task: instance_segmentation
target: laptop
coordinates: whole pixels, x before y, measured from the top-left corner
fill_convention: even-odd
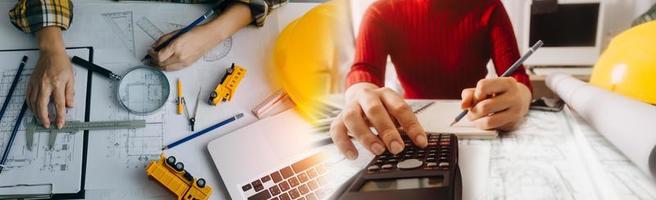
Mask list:
[[[213,161],[228,191],[229,196],[233,199],[247,199],[251,200],[270,199],[278,200],[299,199],[326,199],[330,194],[324,189],[330,182],[326,177],[327,170],[325,160],[326,155],[316,148],[312,148],[313,139],[312,134],[313,126],[304,120],[293,108],[277,115],[266,118],[214,140],[209,143],[207,147]]]

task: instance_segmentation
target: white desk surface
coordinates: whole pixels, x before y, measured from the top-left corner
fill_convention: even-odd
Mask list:
[[[463,173],[465,199],[656,199],[655,188],[650,178],[639,170],[601,136],[570,112],[566,111],[556,113],[532,111],[518,130],[505,134],[497,140],[460,140],[460,162]],[[135,27],[135,55],[127,52],[126,48],[106,26],[100,13],[133,10],[135,21],[141,16],[146,16],[160,22],[184,23],[193,19],[204,11],[205,6],[161,3],[135,3],[77,0],[74,24],[64,35],[67,46],[95,46],[95,61],[119,72],[126,69],[140,57],[152,41]],[[296,16],[316,4],[290,3],[272,14],[278,20],[269,20],[267,25],[259,29],[248,28],[234,35],[233,49],[226,60],[218,60],[218,66],[227,66],[227,60],[248,63],[251,67],[249,72],[254,72],[244,84],[253,90],[252,94],[244,94],[244,87],[236,98],[244,101],[236,101],[214,108],[198,109],[201,120],[196,127],[205,127],[236,112],[243,112],[247,114],[246,118],[219,131],[215,136],[193,142],[166,153],[178,156],[195,175],[206,178],[215,190],[213,199],[225,199],[219,176],[209,161],[204,144],[211,139],[254,121],[249,111],[260,100],[273,90],[266,85],[265,76],[257,71],[263,61],[246,61],[242,58],[250,53],[246,40],[249,36],[266,35],[261,32],[279,30]],[[109,166],[87,167],[87,198],[92,199],[167,199],[171,198],[157,185],[147,182],[141,163],[115,155],[116,150],[100,145],[89,145],[89,152],[98,152],[88,156],[124,162]],[[0,49],[32,48],[36,46],[33,37],[17,30],[5,19],[0,29]],[[208,69],[215,75],[222,70],[201,66],[189,73],[169,73],[169,78],[201,76],[205,79],[213,80],[214,76],[204,76],[196,69]],[[187,133],[164,130],[158,134],[160,143],[168,143]],[[270,49],[275,34],[261,40],[260,53]],[[350,173],[356,173],[357,167],[366,164],[366,158],[355,162],[346,163],[351,167]],[[6,14],[15,1],[0,2],[0,14]],[[94,76],[94,86],[108,86],[101,77]],[[92,94],[94,99],[107,99],[107,94],[97,92]],[[111,117],[92,112],[92,120]],[[174,113],[169,109],[163,118],[169,119]],[[106,176],[115,176],[114,180],[105,180]],[[211,80],[202,88],[212,87]],[[171,123],[185,123],[180,115],[179,121]],[[176,14],[173,18],[164,14]],[[188,84],[194,88],[201,85]],[[362,156],[369,159],[371,154]]]

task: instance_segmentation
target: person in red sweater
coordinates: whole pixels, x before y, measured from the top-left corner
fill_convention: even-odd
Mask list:
[[[485,79],[487,62],[492,58],[497,74],[501,74],[520,57],[512,26],[505,9],[500,0],[379,0],[370,6],[364,15],[356,45],[355,59],[346,81],[345,108],[331,126],[331,136],[344,155],[351,160],[357,158],[357,151],[349,137],[349,133],[374,154],[379,155],[388,150],[394,154],[401,152],[405,146],[397,129],[397,124],[402,127],[416,145],[424,148],[427,144],[426,134],[404,98],[439,99],[451,99],[462,98],[461,108],[470,110],[468,117],[480,128],[507,131],[515,128],[528,111],[531,95],[531,85],[523,67],[516,71],[511,77]],[[383,86],[385,73],[385,68],[388,54],[394,64],[400,82],[405,92],[403,96],[392,90]],[[375,127],[377,135],[371,131],[369,127]]]

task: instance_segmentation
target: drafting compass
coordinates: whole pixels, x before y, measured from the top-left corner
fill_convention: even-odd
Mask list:
[[[201,88],[199,88],[198,94],[197,94],[194,108],[193,115],[190,115],[188,107],[184,98],[181,99],[182,103],[184,106],[185,115],[189,122],[190,127],[192,132],[195,130],[195,126],[197,110],[199,105],[200,94],[201,92]]]

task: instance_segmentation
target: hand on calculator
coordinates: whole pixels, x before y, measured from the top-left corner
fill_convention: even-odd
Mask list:
[[[398,130],[399,126],[403,129],[415,145],[421,148],[425,147],[428,143],[426,134],[417,119],[411,108],[399,94],[388,88],[380,88],[372,83],[357,83],[348,88],[346,92],[345,108],[337,118],[331,125],[330,132],[332,138],[340,150],[348,159],[356,159],[358,154],[354,145],[351,141],[349,135],[356,139],[366,148],[376,155],[381,155],[387,150],[393,154],[397,154],[403,151],[405,144]],[[378,135],[374,134],[369,127],[374,127]]]

